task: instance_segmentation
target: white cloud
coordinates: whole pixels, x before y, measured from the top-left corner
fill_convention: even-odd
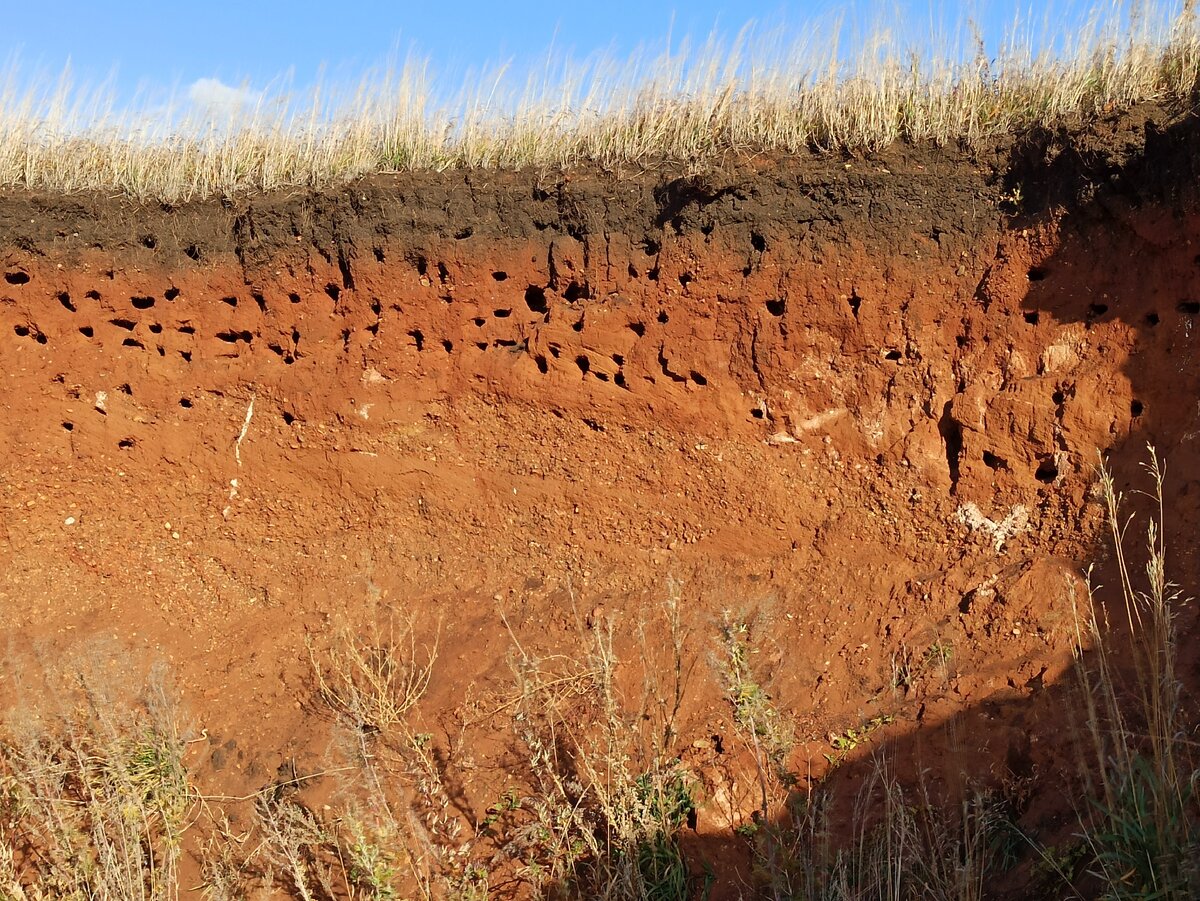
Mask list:
[[[201,78],[192,83],[188,89],[188,97],[191,102],[206,109],[209,113],[223,113],[234,114],[259,102],[262,94],[245,87],[232,87],[215,78]]]

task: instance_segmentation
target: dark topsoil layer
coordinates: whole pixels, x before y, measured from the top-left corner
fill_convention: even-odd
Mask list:
[[[1191,201],[1200,169],[1200,121],[1192,111],[1145,105],[1086,124],[1026,134],[981,151],[900,144],[875,154],[733,155],[700,169],[671,164],[611,171],[588,165],[561,171],[464,170],[378,175],[329,189],[299,189],[174,205],[136,203],[126,198],[12,190],[0,194],[0,245],[69,262],[87,250],[100,250],[143,268],[168,270],[231,254],[251,267],[304,242],[339,260],[396,242],[411,245],[438,239],[523,239],[547,232],[577,237],[615,232],[637,237],[710,230],[713,224],[744,224],[753,232],[800,232],[817,254],[824,245],[854,239],[869,249],[901,247],[905,236],[963,229],[963,222],[995,223],[997,209],[1019,227],[1056,208],[1126,209],[1150,202],[1177,204]]]

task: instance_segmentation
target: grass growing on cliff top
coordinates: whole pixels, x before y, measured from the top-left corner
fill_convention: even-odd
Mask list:
[[[1142,102],[1188,102],[1200,82],[1200,32],[1193,0],[1099,0],[1081,29],[1046,18],[1067,52],[1033,52],[1032,46],[1055,46],[1035,24],[1014,30],[1000,53],[990,58],[968,23],[957,38],[939,39],[932,46],[909,46],[883,32],[847,55],[836,34],[816,29],[801,40],[744,34],[730,44],[713,39],[697,49],[629,60],[594,59],[582,65],[547,65],[547,74],[519,88],[502,71],[474,82],[454,103],[436,102],[445,92],[414,59],[341,99],[320,88],[300,99],[282,90],[257,95],[257,103],[221,117],[195,115],[166,106],[118,111],[111,96],[74,87],[66,75],[49,90],[19,88],[16,69],[0,80],[0,185],[73,192],[95,190],[169,201],[284,187],[334,184],[375,172],[459,168],[559,167],[588,161],[611,167],[666,159],[700,164],[728,151],[870,150],[901,140],[974,146],[1033,127],[1066,124]]]

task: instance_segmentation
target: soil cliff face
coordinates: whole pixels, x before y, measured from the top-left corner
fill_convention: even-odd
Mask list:
[[[1174,533],[1196,524],[1200,219],[1188,196],[1193,126],[1156,119],[1103,159],[1078,149],[1055,157],[1000,154],[986,164],[942,150],[897,149],[871,158],[753,159],[698,176],[681,172],[465,173],[376,178],[334,191],[155,209],[92,197],[6,196],[0,200],[0,594],[13,659],[46,661],[81,652],[110,657],[120,673],[164,659],[208,739],[194,750],[216,784],[257,789],[283,759],[315,760],[327,726],[312,712],[305,641],[339,618],[362,624],[386,608],[410,614],[443,645],[425,712],[435,722],[510,679],[506,653],[514,639],[546,653],[570,651],[582,631],[612,620],[627,651],[675,583],[703,671],[708,640],[725,611],[759,622],[763,666],[778,702],[800,719],[804,753],[819,762],[828,733],[886,713],[895,739],[970,711],[981,718],[979,769],[1042,765],[1029,737],[1039,695],[1067,669],[1075,634],[1069,591],[1095,553],[1101,518],[1091,493],[1098,451],[1110,453],[1123,479],[1152,439],[1171,462]],[[684,755],[717,756],[728,719],[716,678],[693,678],[677,738]],[[896,655],[933,646],[954,648],[946,677],[896,690]],[[724,813],[700,811],[699,831],[719,832],[757,802],[749,790]],[[1181,539],[1176,558],[1192,569],[1194,546]],[[486,789],[466,788],[467,804],[487,804]],[[12,702],[21,681],[10,674],[0,688]],[[232,736],[239,764],[222,766]]]

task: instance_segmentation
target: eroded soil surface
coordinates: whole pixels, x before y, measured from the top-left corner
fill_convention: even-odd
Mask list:
[[[1022,148],[988,159],[904,147],[869,158],[747,159],[698,177],[675,171],[448,174],[374,178],[342,189],[155,209],[93,197],[0,197],[0,594],[9,660],[0,676],[0,696],[9,705],[34,703],[41,674],[75,655],[99,658],[132,685],[154,661],[167,665],[188,714],[206,730],[188,751],[208,791],[233,795],[262,788],[282,767],[321,770],[333,724],[315,707],[307,646],[342,621],[361,629],[389,611],[413,616],[421,639],[440,631],[441,652],[421,715],[446,747],[469,734],[477,775],[463,786],[464,816],[480,816],[506,780],[502,717],[514,642],[543,654],[575,654],[589,632],[613,622],[623,660],[665,644],[661,613],[677,592],[691,663],[674,741],[717,800],[699,810],[696,835],[724,841],[759,803],[712,660],[723,615],[751,623],[761,679],[798,724],[797,771],[822,772],[831,735],[886,715],[872,742],[941,748],[928,760],[985,775],[1037,778],[1065,765],[1053,738],[1077,633],[1071,598],[1087,562],[1103,559],[1094,467],[1102,451],[1127,485],[1151,440],[1169,462],[1170,534],[1180,582],[1195,572],[1200,420],[1200,217],[1190,197],[1193,123],[1150,113],[1109,133],[1113,157]],[[940,662],[897,686],[897,660],[927,661],[932,647]]]

